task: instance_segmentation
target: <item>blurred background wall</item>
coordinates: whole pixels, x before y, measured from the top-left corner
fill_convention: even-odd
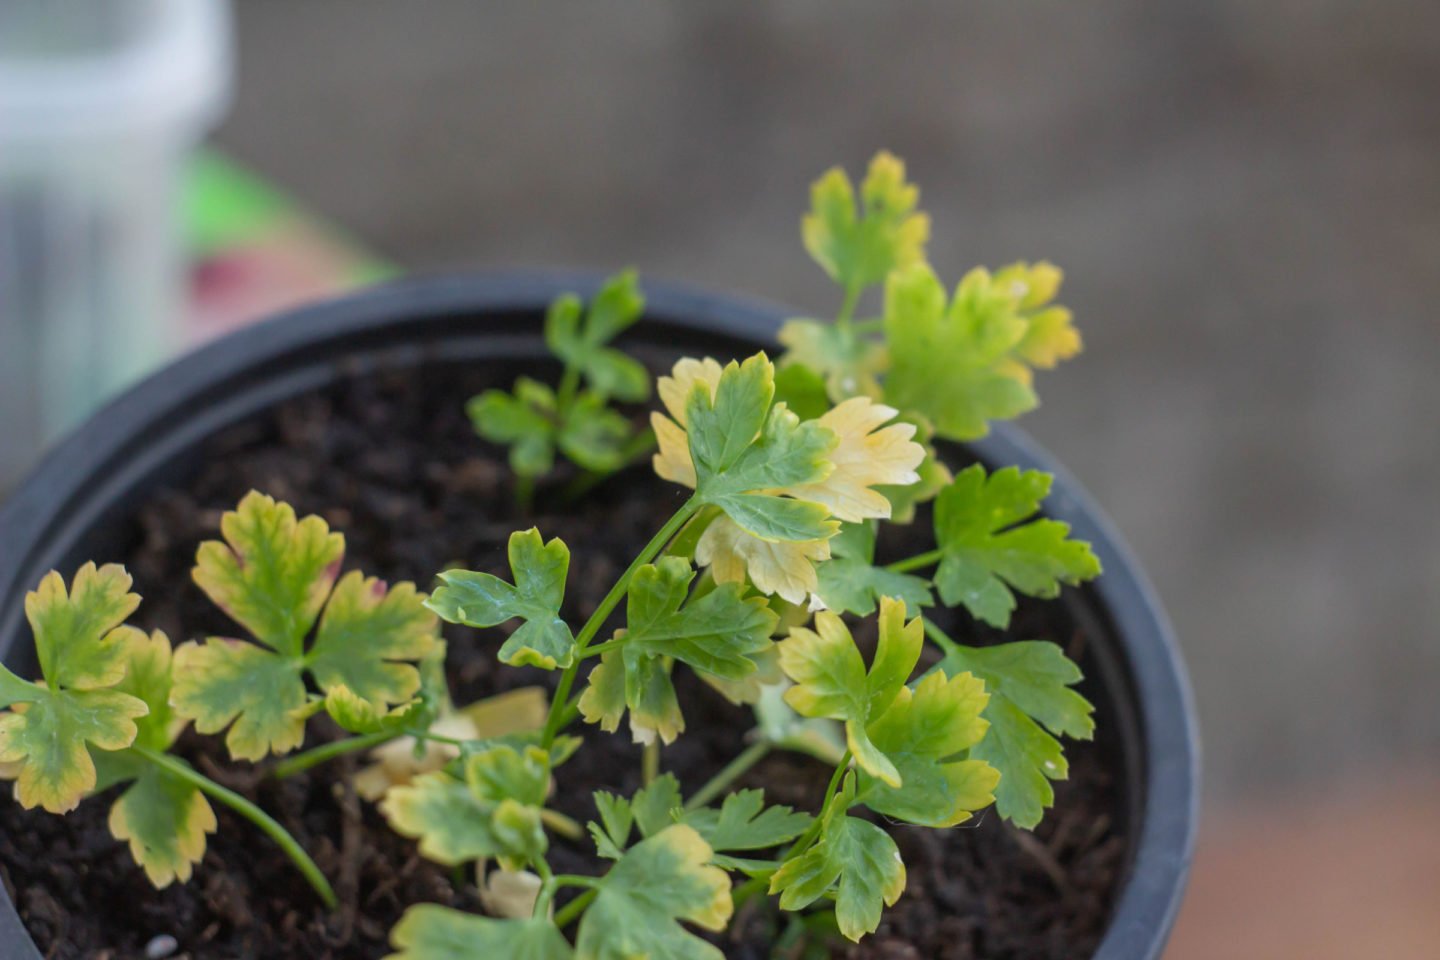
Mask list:
[[[240,0],[238,100],[220,143],[402,266],[422,269],[503,264],[639,265],[647,274],[768,296],[817,314],[835,310],[835,294],[799,246],[797,224],[810,179],[837,161],[856,171],[879,146],[906,157],[934,221],[933,260],[952,283],[968,266],[1047,257],[1068,270],[1065,295],[1086,334],[1087,354],[1041,383],[1045,406],[1024,423],[1090,487],[1145,560],[1176,621],[1194,675],[1206,741],[1207,791],[1219,803],[1265,793],[1322,790],[1341,779],[1370,778],[1440,756],[1440,511],[1433,507],[1440,471],[1440,321],[1440,5],[1409,0],[1040,4],[594,0],[521,5],[449,0]]]

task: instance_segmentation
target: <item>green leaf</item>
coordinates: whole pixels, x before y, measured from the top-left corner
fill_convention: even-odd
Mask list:
[[[412,728],[429,727],[429,722],[425,718],[429,710],[427,704],[417,699],[387,710],[356,694],[343,684],[338,684],[327,690],[324,702],[325,711],[342,729],[355,734],[367,734],[392,731],[397,732]]]
[[[689,449],[696,473],[696,489],[699,502],[719,507],[738,525],[762,539],[794,541],[826,539],[838,528],[823,505],[762,492],[822,481],[834,468],[825,457],[838,442],[833,432],[813,421],[803,422],[787,408],[772,405],[775,387],[773,366],[763,353],[726,366],[712,394],[708,384],[696,381],[685,403]]]
[[[1035,408],[1038,401],[1027,379],[1010,357],[1026,333],[1026,325],[1008,298],[989,289],[988,280],[980,292],[968,276],[948,306],[942,286],[928,266],[921,264],[896,273],[887,280],[884,319],[886,337],[890,348],[891,370],[885,382],[885,399],[897,407],[919,411],[931,420],[942,437],[967,441],[986,435],[989,421],[1009,419]]]
[[[989,725],[980,715],[988,700],[983,682],[967,672],[948,678],[936,671],[924,677],[913,691],[905,687],[887,711],[869,725],[870,740],[894,762],[903,780],[903,789],[895,789],[883,782],[861,777],[861,796],[865,804],[880,814],[925,826],[950,827],[969,819],[974,811],[991,804],[1000,775],[994,767],[979,759],[955,759],[981,742]]]
[[[220,525],[225,542],[209,541],[200,546],[192,578],[219,608],[250,632],[254,638],[273,650],[296,659],[303,653],[303,643],[321,610],[339,573],[345,547],[343,536],[332,532],[321,517],[310,516],[298,521],[292,506],[253,491],[242,500],[236,510],[224,514]]]
[[[779,644],[782,669],[797,684],[785,693],[785,701],[803,716],[844,720],[848,746],[861,768],[896,789],[902,785],[901,775],[892,761],[871,742],[866,728],[870,721],[881,716],[901,692],[919,657],[923,643],[923,630],[919,617],[906,624],[902,602],[883,597],[880,603],[878,648],[868,675],[856,645],[840,617],[826,610],[815,615],[816,630],[793,628],[788,639]]]
[[[1006,627],[1016,604],[1012,589],[1039,598],[1057,597],[1062,583],[1074,585],[1098,575],[1102,567],[1087,543],[1068,539],[1069,525],[1054,520],[1032,519],[1050,488],[1052,477],[1042,472],[1004,468],[987,477],[984,467],[977,464],[961,472],[936,501],[935,536],[943,556],[934,578],[942,599],[949,605],[963,604],[975,617],[1000,628]]]
[[[894,269],[923,260],[929,233],[929,218],[916,210],[919,189],[906,182],[903,162],[883,150],[874,157],[862,185],[858,210],[851,181],[841,168],[830,169],[811,188],[811,210],[802,221],[802,235],[807,251],[834,280],[847,289],[858,289],[879,282]]]
[[[582,373],[592,388],[601,394],[628,401],[640,402],[648,398],[650,385],[648,375],[643,366],[620,351],[606,348],[606,344],[641,317],[645,303],[633,269],[615,275],[606,282],[592,300],[588,312],[584,312],[579,297],[564,295],[553,302],[546,318],[545,333],[547,343],[555,355]]]
[[[438,574],[442,584],[425,604],[445,621],[477,627],[492,627],[516,617],[525,621],[503,644],[498,655],[502,661],[513,666],[530,665],[546,669],[567,668],[574,662],[575,642],[569,626],[560,618],[570,558],[568,547],[557,538],[545,543],[536,528],[511,534],[508,547],[509,561],[515,581],[514,586],[488,573],[452,570]]]
[[[781,367],[776,384],[801,376],[788,371],[797,370],[809,372],[820,389],[821,397],[836,402],[855,396],[881,397],[882,393],[879,377],[889,366],[888,352],[882,344],[857,334],[852,327],[801,319],[785,321],[778,334],[778,341],[787,348],[780,360]],[[792,409],[808,420],[826,412],[808,413],[792,403]]]
[[[656,564],[642,566],[631,579],[627,603],[627,623],[623,636],[626,665],[642,656],[663,656],[679,660],[696,669],[728,680],[740,680],[758,668],[753,658],[772,647],[771,634],[778,620],[763,597],[746,597],[743,584],[721,583],[707,594],[685,603],[695,574],[688,561],[677,557],[664,557]]]
[[[340,579],[329,599],[313,644],[304,660],[322,691],[343,685],[360,697],[376,703],[399,703],[412,697],[420,690],[420,674],[413,662],[428,657],[436,645],[437,621],[411,583],[400,583],[388,588],[384,582],[352,571]]]
[[[578,396],[567,415],[558,437],[558,443],[568,458],[584,469],[600,472],[611,472],[625,465],[628,444],[634,432],[629,420],[605,406],[605,398],[599,393],[587,391]]]
[[[26,595],[25,608],[34,636],[35,646],[42,673],[50,687],[80,690],[98,689],[114,685],[124,674],[124,647],[114,632],[138,607],[141,597],[129,591],[132,581],[122,566],[108,565],[98,569],[94,563],[86,563],[76,573],[69,593],[61,576],[53,571],[44,577],[36,590]]]
[[[896,843],[883,829],[867,821],[844,815],[853,799],[853,782],[848,777],[846,787],[827,812],[819,840],[801,855],[785,862],[771,878],[769,893],[779,893],[781,909],[801,910],[833,891],[836,919],[842,935],[855,942],[878,927],[883,908],[896,903],[906,886],[906,872]]]
[[[187,882],[192,874],[193,866],[202,862],[206,847],[206,835],[216,832],[217,820],[209,802],[199,790],[189,783],[148,764],[135,781],[113,803],[108,820],[109,829],[116,840],[127,841],[132,857],[142,867],[153,886],[161,890],[176,880]]]
[[[880,599],[887,596],[903,601],[909,613],[918,615],[922,608],[935,604],[928,582],[916,576],[887,570],[873,564],[875,545],[875,528],[868,522],[843,525],[840,533],[831,539],[831,559],[820,564],[817,569],[819,584],[818,595],[830,610],[866,616],[874,612]]]
[[[782,805],[764,807],[764,791],[760,789],[746,789],[726,795],[720,809],[702,808],[685,814],[682,821],[695,828],[715,852],[768,849],[795,839],[808,829],[813,819],[810,815]]]
[[[952,645],[937,668],[952,676],[969,672],[984,681],[991,698],[982,715],[991,725],[983,740],[969,751],[973,759],[987,761],[1002,775],[995,792],[997,812],[1025,829],[1037,825],[1055,798],[1050,781],[1068,777],[1068,765],[1057,735],[1091,740],[1094,731],[1093,706],[1070,687],[1082,679],[1081,671],[1056,644],[1040,641],[1022,641],[981,648]]]
[[[659,776],[649,785],[637,790],[630,802],[641,837],[653,837],[674,823],[683,806],[678,780],[671,772]]]
[[[815,370],[802,362],[781,363],[775,374],[775,403],[782,403],[803,420],[817,419],[830,410],[831,406],[825,382]]]
[[[600,823],[590,822],[588,826],[600,856],[618,861],[627,845],[635,818],[629,801],[605,791],[595,791],[592,796],[601,819]]]
[[[513,472],[522,477],[539,477],[553,468],[557,428],[555,422],[555,397],[550,388],[527,378],[519,378],[514,395],[500,390],[489,390],[471,399],[467,405],[467,413],[477,433],[489,441],[510,447],[509,461]]]
[[[442,771],[420,775],[408,785],[391,787],[381,804],[381,810],[396,833],[419,840],[421,855],[440,863],[450,865],[496,856],[505,869],[515,871],[542,857],[548,845],[541,820],[541,809],[549,784],[551,764],[546,751],[534,746],[521,751],[507,745],[471,755],[466,761],[464,782]]]
[[[211,735],[227,728],[226,743],[232,759],[258,761],[270,753],[286,753],[302,745],[305,721],[323,702],[309,703],[300,662],[271,652],[253,643],[212,637],[202,644],[186,643],[175,649],[172,703],[177,713],[194,721],[197,732]]]
[[[576,945],[576,960],[724,960],[719,949],[688,932],[679,922],[684,920],[711,931],[723,930],[732,913],[729,878],[723,871],[709,864],[714,852],[691,826],[676,823],[631,848],[598,883],[598,893],[580,923]]]
[[[135,744],[162,752],[168,750],[183,728],[184,722],[175,717],[170,701],[172,686],[172,648],[167,635],[157,630],[148,636],[141,631],[127,628],[116,632],[124,652],[125,675],[112,689],[133,696],[146,704],[149,712],[136,720],[137,733]]]
[[[538,960],[570,960],[574,955],[570,946],[553,922],[546,918],[514,919],[498,919],[468,914],[435,904],[423,903],[410,906],[390,934],[392,945],[401,952],[390,955],[387,960]]]

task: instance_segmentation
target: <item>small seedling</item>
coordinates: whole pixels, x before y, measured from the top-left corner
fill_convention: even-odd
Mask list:
[[[629,419],[610,407],[610,401],[642,402],[650,398],[650,374],[639,362],[608,344],[640,318],[645,304],[634,271],[624,271],[607,280],[586,307],[574,293],[561,296],[550,305],[544,328],[546,345],[564,368],[557,388],[527,377],[518,378],[511,392],[491,389],[471,399],[467,409],[476,430],[483,438],[509,447],[509,461],[516,480],[517,498],[522,510],[528,509],[536,481],[552,471],[557,452],[585,471],[570,491],[572,497],[648,452],[654,441],[646,432],[637,432]]]
[[[182,722],[225,736],[232,759],[254,761],[301,746],[310,716],[323,711],[350,734],[269,766],[281,778],[354,750],[373,751],[355,786],[423,856],[478,879],[485,916],[425,903],[410,908],[391,933],[397,960],[619,960],[634,957],[718,960],[724,956],[703,934],[724,931],[741,905],[776,912],[777,947],[788,956],[822,956],[832,935],[861,940],[906,891],[906,870],[890,824],[949,830],[990,806],[1021,828],[1038,824],[1067,769],[1060,737],[1093,736],[1092,706],[1074,689],[1081,672],[1053,642],[1031,639],[970,648],[951,639],[934,616],[942,607],[995,631],[1009,628],[1018,593],[1044,599],[1100,574],[1098,558],[1061,523],[1039,515],[1051,478],[1040,472],[972,465],[952,474],[933,438],[969,440],[1036,405],[1031,373],[1073,355],[1081,346],[1067,310],[1052,303],[1061,275],[1046,263],[969,273],[949,298],[924,257],[930,225],[898,159],[880,154],[858,191],[838,169],[820,178],[801,229],[806,247],[844,292],[834,324],[794,319],[780,334],[788,349],[777,366],[763,353],[726,363],[686,357],[656,382],[652,469],[689,492],[583,620],[566,617],[571,546],[532,527],[509,537],[507,575],[447,569],[431,596],[340,571],[345,542],[321,520],[254,493],[222,520],[223,540],[201,546],[194,581],[247,635],[180,645],[122,626],[138,602],[119,568],[83,567],[70,590],[52,573],[27,603],[43,680],[35,684],[1,672],[0,759],[18,761],[17,798],[59,814],[104,785],[131,779],[110,820],[157,886],[188,875],[215,823],[206,795],[263,817],[168,753]],[[556,390],[530,380],[474,398],[469,410],[483,436],[508,445],[522,501],[559,452],[595,476],[619,469],[653,442],[607,405],[646,399],[651,381],[641,365],[608,345],[643,309],[633,273],[609,281],[586,308],[575,296],[558,299],[546,319],[545,338],[564,368]],[[745,747],[687,799],[662,752],[687,731],[675,671],[689,671],[754,713]],[[498,660],[556,674],[551,697],[533,689],[461,711],[450,702],[436,618],[485,630],[507,625]],[[580,720],[641,743],[641,788],[628,797],[597,790],[585,830],[552,808],[582,738],[570,731]],[[798,811],[736,784],[775,750],[803,753],[832,771],[820,806]],[[879,559],[883,523],[912,523],[932,500],[933,549],[893,560]],[[560,874],[549,863],[554,845],[590,846],[599,871]],[[329,903],[329,887],[294,841],[274,832]],[[874,652],[857,643],[851,627],[873,617]],[[882,287],[879,316],[857,317],[865,293]]]

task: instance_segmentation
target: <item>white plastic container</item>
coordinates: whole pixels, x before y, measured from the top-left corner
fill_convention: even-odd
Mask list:
[[[184,159],[219,116],[229,95],[230,25],[226,0],[0,0],[0,491],[32,462],[41,449],[119,388],[153,368],[181,344],[179,321],[185,294],[184,258],[177,224]]]

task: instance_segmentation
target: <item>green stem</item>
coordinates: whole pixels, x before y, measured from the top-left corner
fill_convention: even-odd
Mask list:
[[[576,639],[576,655],[570,667],[566,668],[552,701],[543,734],[542,747],[548,750],[559,732],[561,713],[568,700],[582,659],[591,641],[610,614],[625,595],[636,572],[658,554],[699,507],[692,495],[651,539],[614,584],[582,628]]]
[[[940,562],[943,558],[943,551],[938,548],[903,560],[885,565],[885,569],[892,572],[907,572],[933,565]]]
[[[403,735],[401,732],[382,731],[333,741],[316,747],[279,762],[272,768],[271,775],[277,779],[284,779],[345,754],[379,746]]]
[[[649,787],[658,778],[660,770],[660,743],[658,737],[645,744],[642,754],[642,784]]]
[[[808,829],[786,852],[781,858],[782,863],[805,851],[816,838],[822,829],[826,813],[836,794],[844,776],[849,767],[852,755],[848,748],[840,759],[830,781],[819,812]]]
[[[846,288],[843,301],[836,319],[836,326],[842,331],[848,331],[856,307],[862,290],[861,285],[853,284]]]
[[[580,382],[580,371],[573,365],[567,363],[561,378],[557,392],[556,410],[558,420],[564,424],[577,393]]]
[[[514,481],[514,488],[517,511],[522,515],[529,515],[533,506],[535,490],[535,480],[532,476],[516,473]]]
[[[595,898],[598,894],[598,890],[593,886],[581,894],[556,913],[554,921],[556,927],[562,929],[567,925],[575,920]]]
[[[773,747],[772,743],[763,740],[749,746],[716,774],[694,794],[685,805],[686,811],[697,809],[705,806],[718,796],[736,780],[768,755]]]
[[[338,907],[338,900],[329,882],[306,852],[281,825],[251,801],[211,780],[189,766],[172,757],[143,746],[133,745],[127,749],[145,759],[167,773],[188,783],[227,806],[253,823],[279,845],[305,877],[329,909]]]
[[[923,618],[923,626],[925,634],[947,654],[954,653],[960,651],[960,646],[929,618]]]
[[[589,647],[582,656],[585,658],[590,658],[600,656],[609,651],[623,646],[623,639],[608,641]]]
[[[859,320],[852,322],[851,327],[852,332],[859,334],[880,333],[884,331],[884,318],[869,318],[871,319]]]

